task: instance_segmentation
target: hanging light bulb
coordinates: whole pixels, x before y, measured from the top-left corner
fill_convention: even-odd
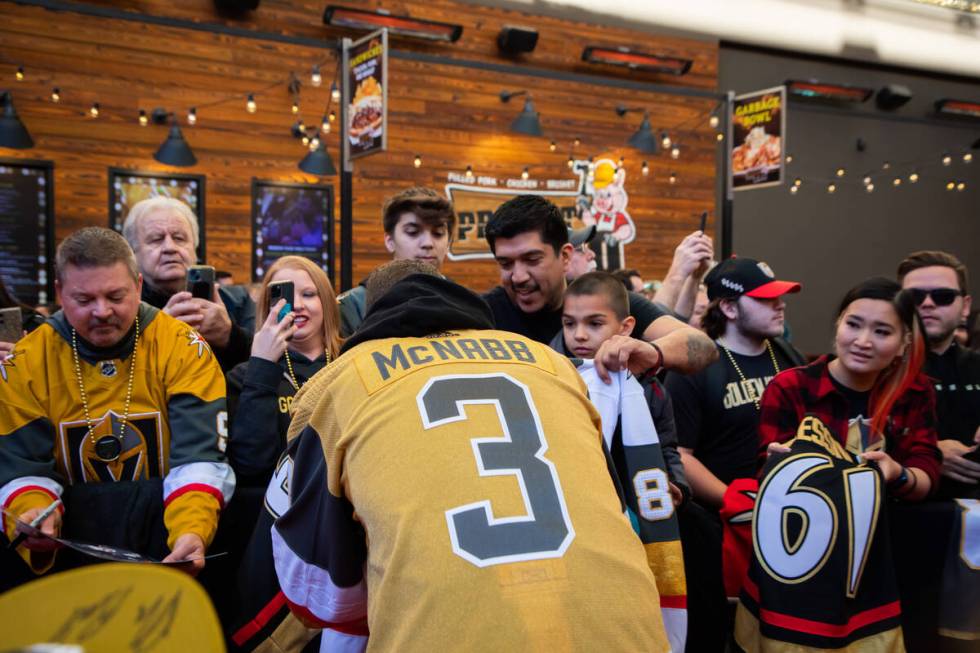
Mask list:
[[[336,82],[332,82],[331,87],[331,100],[336,103],[339,103],[341,98],[341,93]]]
[[[827,186],[827,193],[832,194],[836,192],[837,188],[835,184],[832,183]]]
[[[947,155],[944,155],[942,159],[942,165],[947,166],[951,165],[952,160],[951,156]]]
[[[54,87],[51,94],[51,98],[52,102],[58,103],[61,99],[60,90],[58,87]]]
[[[576,137],[573,141],[573,145],[576,147],[578,147],[581,143],[581,142],[580,138]]]
[[[337,116],[336,117],[336,112],[333,110],[331,110],[328,115],[328,118],[331,123],[335,121]]]
[[[197,121],[196,107],[191,107],[188,112],[187,121],[189,125],[195,125]]]
[[[973,158],[973,157],[972,153],[965,153],[962,158],[963,162],[968,164],[972,162]]]
[[[916,183],[919,179],[919,175],[915,172],[914,172],[909,175],[909,182],[912,183]]]
[[[711,115],[709,119],[709,124],[711,128],[715,128],[719,125],[719,120],[718,116],[714,115]]]
[[[671,172],[669,176],[668,180],[670,184],[675,184],[677,180],[677,177],[675,172]]]
[[[554,140],[549,143],[549,151],[553,152],[557,150],[557,146]]]
[[[100,106],[98,102],[94,102],[91,106],[89,110],[90,115],[94,118],[98,117],[100,112]]]
[[[298,102],[294,101],[291,106],[291,111],[294,115],[299,113],[300,108]]]
[[[320,65],[316,64],[312,66],[311,77],[311,84],[315,87],[319,87],[322,82],[322,77],[320,71]]]
[[[872,178],[869,176],[865,176],[862,181],[864,185],[868,185],[872,183]]]
[[[902,179],[898,177],[895,177],[892,182],[894,187],[900,186],[902,183]]]
[[[960,182],[956,185],[956,190],[959,192],[965,191],[966,185],[964,182]]]
[[[320,129],[323,134],[329,134],[331,130],[331,125],[329,120],[325,115],[321,122]]]
[[[526,181],[529,177],[529,171],[528,167],[524,167],[524,168],[521,174],[521,178]]]
[[[875,187],[873,183],[865,186],[866,191],[869,193],[873,192]]]
[[[725,136],[722,132],[717,132],[716,135],[716,141],[721,142],[724,140]]]
[[[882,168],[883,170],[887,170],[891,168],[890,162],[886,161],[884,163],[883,161]]]
[[[649,175],[650,169],[647,161],[643,161],[642,164],[641,169],[641,173],[645,176]]]
[[[795,185],[794,185],[790,187],[790,193],[794,195],[798,193],[799,189],[799,186]]]
[[[838,178],[841,178],[845,176],[846,172],[846,170],[842,167],[838,167],[840,168],[837,168],[835,173]]]
[[[569,157],[567,161],[567,166],[569,169],[573,168],[574,164],[574,160],[572,156],[569,156]]]
[[[253,94],[249,94],[247,97],[246,108],[249,113],[255,113],[257,109],[257,105]]]
[[[620,157],[618,161],[618,166],[619,168],[623,168],[625,163],[625,161],[624,157]]]
[[[422,164],[422,159],[420,154],[416,154],[413,161],[413,164],[415,168],[420,168]]]
[[[304,146],[308,146],[310,144],[310,140],[308,136],[304,134],[301,138],[301,140]]]
[[[25,78],[25,74],[23,66],[19,66],[15,74],[15,77],[17,81],[23,81]]]
[[[678,159],[680,155],[680,151],[679,147],[675,146],[670,150],[670,155],[672,159]]]
[[[141,109],[139,111],[138,120],[139,124],[144,127],[148,125],[148,118],[145,110]]]
[[[467,165],[465,172],[465,175],[467,179],[473,179],[474,175],[473,170],[471,165]]]
[[[793,161],[793,156],[789,154],[788,154],[785,159],[787,164],[792,163]]]
[[[662,130],[661,137],[661,144],[664,149],[670,148],[672,142],[667,132]]]
[[[793,183],[794,188],[795,187],[797,187],[801,186],[802,182],[801,178],[796,178]]]
[[[315,150],[319,147],[320,143],[320,141],[318,137],[314,136],[310,141],[309,143],[309,147],[311,151]]]
[[[953,181],[949,181],[946,185],[946,190],[950,191],[954,190],[954,189],[956,185]]]

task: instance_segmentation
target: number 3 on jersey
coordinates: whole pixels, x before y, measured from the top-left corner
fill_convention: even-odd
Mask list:
[[[465,410],[467,404],[494,405],[503,433],[502,437],[473,437],[471,443],[480,476],[515,476],[521,491],[525,507],[525,516],[494,518],[490,501],[484,500],[446,510],[446,516],[452,548],[455,553],[478,567],[562,556],[575,536],[555,466],[543,456],[548,448],[537,411],[527,387],[507,374],[441,376],[431,379],[418,394],[417,401],[425,430],[468,419]]]

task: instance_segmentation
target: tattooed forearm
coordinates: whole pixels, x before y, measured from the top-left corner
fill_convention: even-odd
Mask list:
[[[655,341],[663,353],[664,359],[663,363],[666,368],[686,374],[694,373],[702,369],[716,360],[718,356],[717,349],[711,339],[704,333],[694,328],[675,321],[678,326],[674,330]]]
[[[704,333],[692,329],[693,333],[689,333],[687,339],[687,369],[682,371],[689,374],[699,371],[717,360],[718,356],[718,351],[713,341]]]

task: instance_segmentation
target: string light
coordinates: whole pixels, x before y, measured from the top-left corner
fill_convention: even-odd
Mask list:
[[[944,155],[942,159],[942,165],[947,166],[951,165],[952,160],[951,156],[947,155]]]
[[[915,182],[916,184],[919,179],[919,177],[918,173],[914,172],[909,175],[909,182],[914,184]]]
[[[549,151],[554,152],[555,152],[557,148],[557,143],[556,145],[555,141],[551,141],[549,145]]]
[[[189,125],[196,125],[197,121],[196,107],[191,107],[188,112],[187,121]]]
[[[716,135],[716,141],[721,142],[724,140],[725,136],[722,132],[717,132]]]
[[[54,87],[51,94],[51,98],[52,102],[57,103],[61,100],[60,90],[58,87]]]
[[[581,141],[580,138],[576,137],[573,141],[573,146],[576,147],[580,146],[581,145]]]
[[[335,121],[336,119],[336,112],[333,110],[331,110],[328,115],[328,118],[331,123]]]
[[[965,191],[966,185],[964,182],[960,182],[956,185],[956,190],[959,192]]]
[[[873,183],[865,186],[866,192],[871,193],[873,192],[875,187]]]
[[[676,146],[671,149],[670,155],[672,159],[678,159],[680,155],[680,151],[679,147]]]
[[[420,154],[416,154],[413,161],[413,164],[415,168],[420,168],[422,164],[422,159]]]
[[[322,77],[320,71],[320,65],[316,64],[312,66],[311,79],[311,84],[315,87],[319,87],[322,82]]]
[[[308,146],[310,144],[310,140],[308,136],[304,134],[302,137],[302,142],[304,146]]]
[[[94,102],[91,106],[89,110],[90,115],[94,118],[98,118],[100,111],[100,106],[98,102]]]
[[[946,190],[950,191],[954,190],[954,189],[956,185],[953,181],[949,181],[946,185]]]
[[[972,153],[965,153],[962,158],[963,162],[968,164],[972,162],[973,158],[973,157]]]
[[[790,193],[794,195],[797,194],[799,190],[799,186],[795,185],[794,185],[789,188]]]
[[[246,109],[249,113],[255,113],[257,109],[257,105],[253,94],[250,94],[247,96]]]
[[[668,180],[670,184],[675,184],[677,180],[677,177],[675,172],[671,172],[669,176]]]
[[[787,164],[792,163],[793,161],[793,156],[790,154],[788,154],[785,159]]]
[[[625,164],[625,160],[624,157],[621,156],[618,161],[618,166],[619,168],[623,168]]]
[[[845,176],[846,172],[844,168],[838,168],[835,173],[838,178],[841,178]]]
[[[672,142],[667,132],[662,130],[661,137],[661,144],[664,149],[670,148]]]
[[[794,180],[793,185],[794,187],[798,187],[801,186],[802,182],[802,179],[798,177]]]
[[[893,186],[897,187],[901,185],[902,183],[902,179],[898,177],[897,177],[893,179]]]
[[[641,169],[641,173],[645,176],[649,175],[650,169],[647,161],[643,161],[642,164]]]
[[[25,74],[24,69],[21,65],[20,67],[18,67],[16,72],[15,75],[17,81],[23,81],[25,78]]]
[[[320,141],[318,137],[315,136],[311,139],[310,140],[309,147],[311,151],[315,151],[319,146],[320,145]]]
[[[715,115],[711,115],[709,119],[709,124],[711,128],[715,128],[718,126],[719,122],[719,118]]]
[[[832,183],[827,186],[827,191],[830,195],[831,194],[835,193],[837,188],[835,184]]]
[[[864,185],[868,185],[872,183],[872,178],[869,176],[865,176],[862,181]]]
[[[529,177],[529,171],[528,167],[525,167],[521,174],[521,178],[526,181]]]
[[[569,157],[567,161],[567,166],[569,169],[573,168],[574,164],[574,160],[572,156],[569,156]]]
[[[331,130],[331,125],[329,120],[327,116],[324,116],[321,122],[320,129],[323,134],[329,134]]]
[[[887,170],[891,168],[890,162],[886,161],[884,162],[883,163],[882,168],[883,170]]]
[[[306,132],[306,127],[303,121],[299,120],[296,124],[295,128],[297,131]]]
[[[341,94],[340,90],[337,85],[336,82],[332,82],[331,87],[331,100],[336,103],[339,103],[341,98]]]
[[[144,127],[148,125],[148,118],[145,110],[141,109],[139,111],[138,120],[139,124]]]
[[[465,174],[466,178],[472,180],[474,176],[473,170],[471,165],[467,165],[465,172]]]
[[[291,107],[291,111],[294,115],[299,113],[300,108],[298,102],[294,101]]]

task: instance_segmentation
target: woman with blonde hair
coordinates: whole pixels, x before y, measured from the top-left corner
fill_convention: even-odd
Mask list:
[[[269,267],[261,287],[256,316],[260,323],[254,337],[249,360],[235,367],[228,375],[229,438],[227,455],[241,485],[264,486],[268,481],[285,446],[293,396],[306,381],[338,355],[342,341],[339,335],[339,316],[335,293],[325,273],[312,260],[297,256],[285,256],[277,260]],[[289,281],[294,284],[294,302],[282,319],[277,319],[285,304],[284,298],[269,306],[269,287],[272,282]]]

